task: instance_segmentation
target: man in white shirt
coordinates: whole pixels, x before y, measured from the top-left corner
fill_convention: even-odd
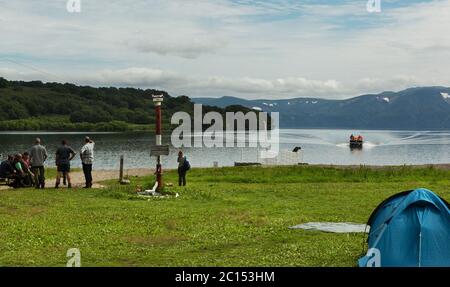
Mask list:
[[[94,148],[95,144],[90,138],[86,136],[85,139],[85,144],[81,149],[80,155],[82,163],[86,184],[84,188],[91,188],[92,186],[93,179],[92,178],[92,168],[94,160]]]

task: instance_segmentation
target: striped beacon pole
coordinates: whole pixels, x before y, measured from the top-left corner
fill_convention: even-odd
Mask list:
[[[156,119],[156,128],[155,132],[156,136],[156,146],[161,146],[162,144],[162,126],[161,107],[163,100],[163,95],[153,95],[153,101],[155,105]],[[161,155],[157,155],[156,174],[156,179],[158,184],[157,189],[159,193],[162,189],[162,174]]]

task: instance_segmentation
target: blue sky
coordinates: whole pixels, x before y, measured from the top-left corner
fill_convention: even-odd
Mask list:
[[[82,8],[81,13],[69,13],[66,9],[67,0],[15,1],[0,0],[0,76],[10,79],[54,81],[101,86],[127,86],[165,89],[174,95],[203,96],[217,97],[227,95],[249,98],[280,98],[303,97],[344,98],[361,94],[401,89],[413,86],[436,85],[450,86],[447,76],[450,63],[450,37],[447,31],[450,26],[450,0],[381,0],[382,13],[369,13],[366,8],[367,0],[320,1],[268,0],[264,1],[238,0],[81,0]]]

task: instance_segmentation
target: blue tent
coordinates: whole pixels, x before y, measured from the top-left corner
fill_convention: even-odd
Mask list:
[[[450,205],[446,201],[427,189],[417,189],[397,194],[385,200],[374,210],[367,223],[370,227],[368,238],[368,245],[369,249],[367,255],[359,259],[359,267],[373,266],[388,267],[450,267]]]

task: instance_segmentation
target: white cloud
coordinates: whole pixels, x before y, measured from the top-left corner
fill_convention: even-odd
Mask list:
[[[143,87],[147,88],[152,87],[158,88],[171,87],[177,87],[175,86],[186,84],[187,78],[172,72],[169,72],[156,69],[140,68],[127,68],[129,69],[115,70],[104,70],[92,73],[78,79],[73,79],[77,81],[97,86],[112,86],[116,85],[123,86],[128,86]]]
[[[225,46],[226,46],[226,42],[219,39],[208,39],[208,37],[198,36],[194,38],[176,39],[167,39],[156,41],[151,40],[153,39],[141,40],[136,40],[135,46],[137,50],[146,53],[155,53],[161,55],[173,55],[185,58],[191,59],[195,59],[205,54],[214,53]]]
[[[424,83],[421,79],[411,76],[401,75],[397,75],[391,78],[363,78],[358,81],[356,86],[356,90],[360,90],[375,93],[380,91],[393,90],[400,90],[405,89],[409,87],[412,87],[424,85],[435,85],[436,83],[432,82]]]
[[[279,98],[293,95],[304,96],[328,97],[332,95],[335,96],[341,96],[340,84],[335,80],[323,81],[311,80],[299,77],[295,78],[264,79],[256,78],[227,78],[212,77],[199,80],[195,86],[190,86],[198,93],[202,93],[202,90],[213,91],[224,93],[231,92],[235,94],[246,95],[246,97],[260,97],[265,98],[272,97]]]
[[[237,94],[248,97],[257,96],[263,97],[272,96],[277,97],[295,94],[299,96],[310,96],[325,97],[340,96],[341,88],[339,83],[333,80],[323,81],[310,80],[303,78],[270,79],[250,78],[205,77],[186,75],[182,75],[175,72],[144,68],[130,68],[122,70],[107,70],[96,72],[91,75],[87,75],[83,78],[75,79],[76,81],[97,86],[111,85],[132,86],[147,88],[153,87],[160,88],[168,88],[168,90],[178,94],[182,94],[188,91],[193,94],[198,95],[209,95],[217,93],[227,94],[228,93]]]
[[[248,78],[206,77],[184,75],[174,72],[155,69],[143,68],[128,68],[120,70],[102,70],[80,76],[70,77],[59,80],[65,82],[74,82],[85,85],[102,86],[130,86],[144,88],[152,88],[167,89],[171,92],[178,94],[184,94],[187,90],[194,95],[201,95],[205,96],[217,93],[227,94],[228,93],[236,94],[247,97],[280,97],[294,95],[308,97],[331,97],[342,96],[342,88],[340,83],[334,80],[324,81],[311,80],[303,78],[270,79]],[[0,76],[10,79],[20,79],[33,80],[40,79],[46,81],[52,81],[50,76],[44,77],[40,76],[38,72],[25,73],[12,69],[0,69]]]
[[[365,1],[349,0],[331,4],[314,4],[310,1],[279,0],[279,1],[180,0],[120,1],[83,1],[82,13],[75,15],[65,12],[65,1],[46,0],[31,2],[23,0],[11,1],[0,0],[0,73],[12,79],[41,79],[45,81],[73,81],[79,84],[132,86],[161,88],[177,94],[208,96],[234,95],[252,98],[269,96],[279,98],[303,96],[337,98],[424,85],[449,85],[448,76],[450,37],[447,30],[450,25],[450,0],[441,0],[405,5],[400,8],[387,8],[377,15],[366,13]],[[20,65],[1,60],[13,58]]]

